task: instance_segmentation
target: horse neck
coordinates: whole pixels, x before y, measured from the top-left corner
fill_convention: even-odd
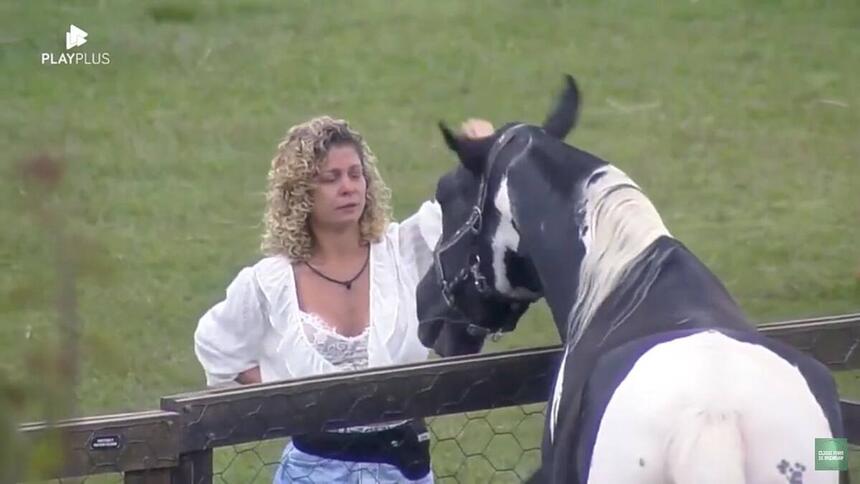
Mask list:
[[[596,331],[603,332],[624,320],[635,327],[621,333],[633,336],[667,329],[674,324],[744,328],[748,323],[738,306],[715,275],[678,241],[672,238],[655,207],[628,176],[610,165],[596,171],[585,188],[577,209],[579,234],[573,234],[573,223],[546,218],[540,221],[541,226],[554,227],[554,232],[533,233],[522,240],[530,250],[530,255],[539,274],[546,299],[563,340],[575,345],[592,325],[600,326]],[[559,212],[547,209],[546,215]]]
[[[630,284],[617,288],[617,292],[609,297],[599,311],[597,319],[607,319],[618,323],[623,317],[623,324],[640,327],[648,333],[674,328],[729,328],[737,330],[748,330],[753,328],[745,314],[716,275],[679,241],[669,238],[662,238],[654,243],[642,260],[638,261]],[[634,308],[623,309],[627,301],[634,300],[641,291],[636,284],[648,277],[649,270],[654,273],[645,293],[640,296]],[[656,267],[646,267],[650,261],[656,261]]]
[[[523,236],[523,241],[540,276],[544,294],[562,338],[578,340],[589,325],[599,307],[623,278],[636,259],[658,238],[669,234],[654,206],[628,176],[611,165],[604,165],[593,172],[578,191],[581,195],[575,205],[568,204],[568,210],[576,210],[575,215],[548,206],[533,210],[532,214],[540,213],[542,220],[522,223],[533,228]],[[547,205],[559,202],[546,196]]]

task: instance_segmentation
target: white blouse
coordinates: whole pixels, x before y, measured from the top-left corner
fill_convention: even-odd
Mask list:
[[[307,332],[308,315],[299,308],[291,262],[284,256],[265,257],[252,266],[243,268],[227,288],[225,298],[216,304],[201,317],[194,335],[195,353],[204,370],[208,387],[233,384],[239,373],[259,365],[263,382],[310,376],[357,368],[365,365],[344,364],[318,344],[317,340]],[[414,362],[426,359],[429,351],[419,342],[415,297],[416,285],[432,265],[432,250],[441,232],[441,212],[438,203],[428,201],[413,215],[401,223],[391,223],[381,240],[371,245],[369,266],[370,274],[370,321],[364,337],[355,339],[366,346],[366,366],[373,367]]]

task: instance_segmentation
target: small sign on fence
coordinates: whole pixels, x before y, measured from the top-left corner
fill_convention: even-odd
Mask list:
[[[104,436],[94,436],[91,440],[89,446],[91,450],[113,450],[121,448],[122,442],[121,436],[117,435],[108,435]]]

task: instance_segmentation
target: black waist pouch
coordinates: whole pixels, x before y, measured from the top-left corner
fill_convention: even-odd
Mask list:
[[[355,432],[349,433],[323,432],[293,436],[292,443],[300,451],[320,457],[339,460],[390,464],[398,468],[405,477],[413,481],[430,474],[430,438],[425,424],[421,421],[410,421],[402,425],[389,429],[372,432]]]

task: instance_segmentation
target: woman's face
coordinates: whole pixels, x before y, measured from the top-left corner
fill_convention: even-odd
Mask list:
[[[367,181],[365,177],[362,163],[356,148],[350,144],[334,145],[329,151],[315,179],[315,188],[313,192],[313,208],[311,214],[312,223],[318,226],[324,226],[334,228],[342,228],[358,222],[364,211],[366,202]]]

